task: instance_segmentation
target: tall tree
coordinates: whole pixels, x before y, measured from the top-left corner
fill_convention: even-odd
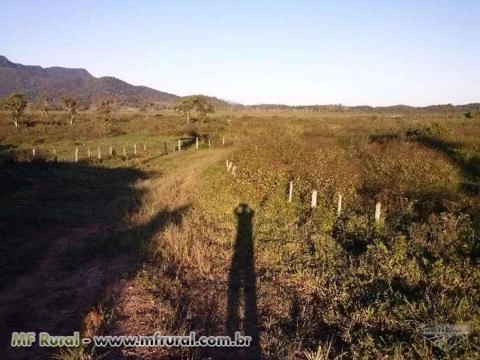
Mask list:
[[[114,109],[114,103],[113,99],[109,98],[106,99],[102,100],[101,100],[97,103],[96,110],[97,116],[106,121],[108,121],[111,119],[111,115]]]
[[[208,114],[214,113],[214,108],[213,106],[206,98],[202,97],[198,97],[196,103],[196,109],[202,121],[206,121]]]
[[[180,99],[177,103],[175,107],[175,111],[176,111],[184,116],[185,116],[187,124],[189,123],[190,119],[191,113],[195,106],[195,96],[187,96],[189,97],[184,97]]]
[[[200,116],[201,119],[204,120],[206,119],[208,114],[214,112],[214,108],[212,104],[203,96],[196,95],[194,96],[190,96],[181,98],[177,103],[175,110],[179,113],[186,117],[186,122],[189,123],[192,110],[196,110]]]
[[[149,118],[150,114],[154,112],[155,110],[155,104],[152,102],[145,102],[147,103],[143,103],[140,108],[140,111],[146,114],[146,117]]]
[[[46,95],[42,97],[42,107],[41,111],[42,115],[45,119],[48,119],[49,112],[49,108],[52,102],[52,99],[47,95]]]
[[[18,128],[20,120],[24,112],[27,105],[27,101],[25,99],[24,95],[20,93],[13,93],[1,102],[1,107],[6,110],[10,112],[12,117],[12,120],[16,128]]]
[[[66,108],[70,115],[70,123],[72,126],[74,118],[74,117],[77,113],[78,105],[79,107],[78,101],[74,98],[70,96],[66,96],[62,97],[62,103],[65,108]]]

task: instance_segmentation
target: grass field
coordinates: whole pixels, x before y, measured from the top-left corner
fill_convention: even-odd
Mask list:
[[[34,359],[55,357],[61,359],[261,359],[471,359],[480,358],[480,118],[467,119],[460,113],[407,112],[394,117],[385,112],[217,112],[206,122],[187,123],[176,114],[166,111],[147,117],[137,112],[117,112],[111,122],[100,121],[88,112],[82,112],[71,126],[66,113],[52,113],[47,121],[35,112],[27,113],[23,125],[15,131],[6,114],[0,114],[0,186],[1,282],[0,286],[1,352],[8,359]],[[254,346],[247,350],[212,348],[39,349],[9,348],[11,331],[44,331],[59,335],[81,330],[84,335],[149,335],[156,331],[177,336],[193,331],[207,335],[225,335],[237,330],[253,337]],[[467,340],[451,347],[435,345],[422,335],[422,325],[467,324],[471,330]],[[226,171],[226,159],[236,164],[236,176]],[[381,202],[381,218],[374,221],[375,203]],[[310,208],[311,194],[317,190],[318,207]],[[293,201],[287,202],[289,182],[293,182]],[[337,196],[342,195],[342,212],[337,214]],[[182,137],[182,151],[173,151]],[[199,137],[199,150],[195,145],[194,137]],[[79,162],[73,160],[78,147]]]

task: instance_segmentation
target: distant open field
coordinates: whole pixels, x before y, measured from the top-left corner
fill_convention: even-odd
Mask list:
[[[46,119],[36,112],[26,112],[21,126],[16,130],[5,112],[0,114],[0,272],[0,353],[8,359],[164,359],[473,359],[480,357],[480,114],[468,119],[460,112],[396,112],[218,111],[205,121],[187,122],[169,109],[148,115],[134,111],[116,111],[108,122],[87,111],[80,112],[71,126],[66,112],[52,112]],[[185,335],[192,331],[205,335],[232,335],[237,330],[253,338],[252,348],[96,348],[88,346],[71,349],[10,348],[11,331],[43,331],[60,335],[80,331],[85,335],[149,335],[157,331],[170,335]],[[467,339],[457,344],[434,343],[421,334],[424,326],[459,323],[468,327]]]

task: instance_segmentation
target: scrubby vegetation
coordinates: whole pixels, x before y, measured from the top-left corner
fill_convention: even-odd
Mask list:
[[[80,112],[71,126],[67,113],[51,112],[46,120],[35,112],[27,113],[24,125],[15,130],[4,113],[0,124],[1,168],[0,228],[7,238],[2,247],[2,270],[22,283],[33,277],[41,285],[44,278],[56,274],[56,283],[30,288],[34,296],[45,296],[44,313],[29,319],[17,315],[34,301],[5,284],[0,303],[6,331],[19,326],[58,330],[110,334],[185,334],[191,331],[209,335],[223,335],[231,325],[232,312],[245,313],[243,332],[253,331],[259,343],[250,351],[215,349],[92,349],[55,353],[59,358],[159,358],[372,359],[479,358],[480,352],[479,328],[480,324],[480,122],[465,118],[462,112],[412,112],[393,117],[383,112],[281,112],[274,114],[254,110],[218,112],[201,121],[185,123],[185,118],[170,111],[127,112],[121,109],[112,113],[110,122],[99,121],[93,112]],[[471,331],[468,339],[450,348],[436,346],[422,336],[422,325],[469,324]],[[239,291],[246,300],[232,310],[231,299],[239,289],[231,289],[238,272],[235,257],[239,244],[248,239],[250,226],[238,211],[238,204],[247,204],[251,210],[252,253],[240,252],[251,268]],[[111,156],[86,158],[87,147],[107,154],[109,145],[117,151]],[[186,139],[183,152],[170,153],[179,137]],[[373,221],[375,202],[383,204],[380,222]],[[236,165],[236,177],[225,171],[226,158]],[[310,209],[311,191],[318,191],[318,208]],[[65,311],[70,320],[58,323],[57,310]],[[80,148],[81,163],[73,163],[74,147]],[[27,358],[30,353],[9,351],[12,358]],[[290,180],[294,187],[292,203],[286,200]],[[337,195],[343,195],[342,213],[337,215]],[[81,274],[90,274],[90,280],[78,283]],[[196,151],[194,137],[204,140]],[[133,157],[133,143],[142,151]],[[56,149],[59,163],[54,163],[52,149]],[[128,157],[122,155],[124,145],[129,149]],[[36,147],[36,159],[32,159],[31,150]]]

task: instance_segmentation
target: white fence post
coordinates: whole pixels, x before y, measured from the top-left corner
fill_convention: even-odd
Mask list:
[[[178,143],[178,150],[181,151],[181,141],[179,138]]]
[[[380,220],[381,212],[381,203],[379,202],[377,202],[375,208],[375,222],[378,222]]]
[[[198,151],[199,147],[199,139],[200,138],[196,137],[196,148]]]
[[[87,147],[87,153],[89,159],[91,156],[91,151],[89,147]]]
[[[341,215],[342,207],[342,195],[340,194],[338,195],[337,210],[337,216],[340,216]]]
[[[109,155],[112,156],[113,154],[113,148],[110,144],[109,149]]]
[[[293,181],[290,181],[289,184],[288,202],[291,202],[292,201],[293,191]]]
[[[134,154],[136,157],[137,153],[137,147],[135,143],[134,145]]]
[[[97,147],[98,157],[99,161],[101,158],[101,152],[100,147]]]
[[[311,208],[316,208],[317,206],[317,190],[313,190],[311,198]]]
[[[32,157],[35,158],[36,152],[34,147],[32,150]]]
[[[76,147],[75,150],[75,161],[77,164],[78,160],[78,147]]]

